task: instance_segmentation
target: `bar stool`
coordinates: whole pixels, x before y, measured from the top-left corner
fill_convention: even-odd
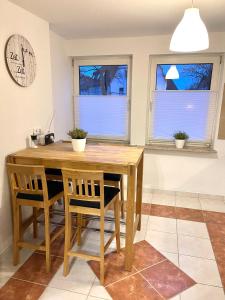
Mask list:
[[[92,259],[100,262],[100,282],[104,284],[104,254],[116,236],[117,253],[120,251],[120,210],[118,193],[119,195],[119,188],[108,186],[104,186],[103,171],[90,171],[67,169],[62,169],[64,189],[65,207],[65,235],[64,258],[64,275],[66,276],[69,271],[69,257],[79,257],[85,259]],[[72,245],[71,240],[73,240],[71,229],[72,225],[71,214],[74,212],[78,214],[78,223],[77,236],[78,246],[81,242],[81,237],[82,215],[91,215],[100,217],[100,255],[98,256],[90,255],[85,252],[79,251],[71,251]],[[114,204],[115,224],[115,230],[107,242],[104,244],[104,217],[106,212],[111,204]]]
[[[123,175],[119,174],[108,173],[104,173],[104,184],[110,186],[116,187],[120,189],[120,193],[121,211],[121,218],[124,219],[124,186]],[[62,180],[62,173],[61,169],[50,168],[46,168],[45,171],[46,175],[48,180],[58,180],[58,181]]]
[[[120,174],[104,173],[104,184],[109,186],[113,186],[119,188],[120,190],[120,194],[121,212],[121,218],[124,219],[124,185],[123,176],[124,175]]]
[[[109,186],[113,186],[118,188],[120,189],[120,193],[121,211],[121,218],[124,219],[124,186],[123,175],[119,174],[108,173],[104,173],[104,184]],[[55,180],[62,181],[62,173],[61,169],[50,168],[46,168],[45,171],[47,178],[47,180]]]
[[[25,248],[45,251],[46,259],[46,271],[49,272],[51,264],[50,253],[50,245],[58,236],[64,232],[64,226],[59,230],[50,238],[50,232],[49,209],[56,201],[63,197],[63,183],[56,181],[47,181],[46,178],[44,166],[11,164],[8,162],[7,167],[12,196],[13,218],[13,261],[15,265],[19,263],[19,254],[20,248]],[[45,240],[45,245],[39,245],[23,241],[22,233],[26,229],[22,223],[21,208],[23,206],[28,206],[33,207],[33,216],[30,218],[33,223],[34,237],[37,237],[38,230],[37,223],[37,216],[40,209],[44,210]]]

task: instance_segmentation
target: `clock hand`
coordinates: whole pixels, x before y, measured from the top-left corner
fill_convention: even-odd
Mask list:
[[[24,53],[24,49],[22,45],[21,46],[22,59],[23,67],[25,67]]]

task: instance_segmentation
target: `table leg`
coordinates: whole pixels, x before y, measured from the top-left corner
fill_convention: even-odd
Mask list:
[[[142,154],[141,160],[139,162],[137,169],[137,187],[136,204],[136,215],[139,215],[139,221],[137,226],[137,230],[141,231],[141,218],[142,200],[142,195],[143,177],[143,168],[144,154]]]
[[[133,260],[134,254],[133,246],[134,230],[134,210],[135,190],[135,166],[133,165],[129,165],[128,168],[128,174],[127,193],[127,197],[126,218],[126,231],[125,252],[125,270],[130,271],[131,271],[132,267]]]

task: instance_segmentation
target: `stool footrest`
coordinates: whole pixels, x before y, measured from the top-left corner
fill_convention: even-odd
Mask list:
[[[41,245],[34,244],[26,242],[19,241],[18,244],[17,242],[18,247],[23,248],[27,248],[33,250],[38,250],[45,251],[45,246]]]
[[[73,252],[75,251],[69,251],[67,254],[70,256],[83,258],[87,260],[90,260],[101,261],[101,260],[100,256],[92,255],[88,252],[84,251],[79,251]]]

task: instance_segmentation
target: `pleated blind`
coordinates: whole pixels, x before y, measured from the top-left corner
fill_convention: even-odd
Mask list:
[[[124,140],[128,140],[129,106],[129,101],[128,96],[102,95],[91,95],[85,96],[81,95],[75,97],[74,103],[75,109],[75,125],[88,131],[88,137],[109,139]]]
[[[197,90],[193,91],[189,90],[185,91],[155,91],[152,92],[152,110],[150,140],[173,140],[173,134],[178,131],[184,131],[190,136],[189,141],[194,142],[212,143],[212,139],[217,106],[217,102],[216,100],[217,96],[216,92]]]

